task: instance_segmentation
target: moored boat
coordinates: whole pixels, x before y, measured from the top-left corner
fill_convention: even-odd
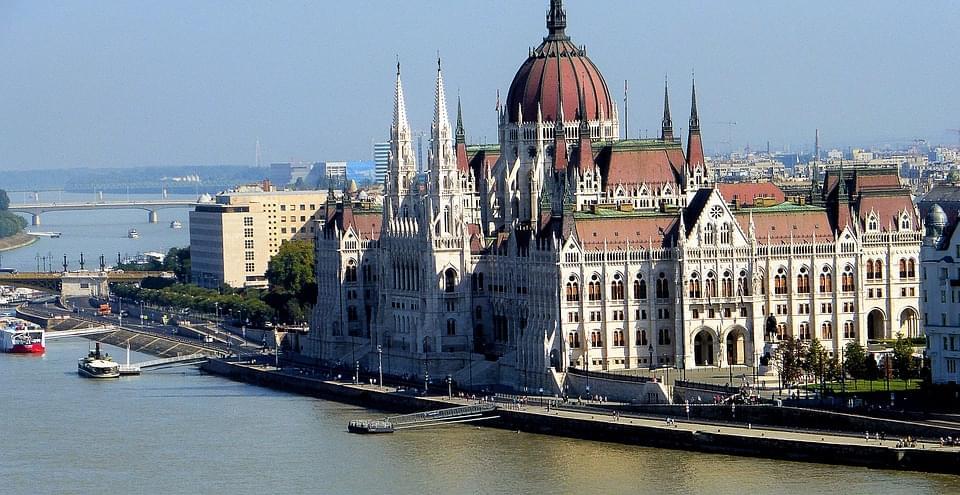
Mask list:
[[[101,354],[100,343],[97,342],[94,350],[89,351],[88,356],[79,360],[78,365],[78,374],[84,377],[93,378],[115,378],[120,376],[119,363],[114,362],[108,354]]]
[[[129,239],[135,239],[139,238],[139,234],[137,230],[135,229],[130,229],[127,234]]]
[[[383,420],[354,420],[349,422],[348,427],[348,431],[352,433],[367,434],[373,434],[392,433],[395,431],[393,426],[390,422]]]
[[[23,354],[42,354],[45,350],[45,334],[43,328],[37,325],[15,318],[0,318],[0,348],[3,352]]]
[[[170,228],[173,229],[181,229],[182,227],[182,223],[178,220],[173,220],[170,224]]]

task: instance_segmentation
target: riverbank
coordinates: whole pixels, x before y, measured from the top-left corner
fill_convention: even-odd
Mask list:
[[[537,405],[520,408],[507,404],[498,409],[499,419],[484,424],[512,430],[634,445],[765,458],[878,468],[957,474],[960,463],[960,448],[940,446],[930,442],[918,442],[915,448],[899,448],[896,440],[866,440],[862,434],[844,434],[833,432],[801,431],[740,425],[677,420],[668,422],[663,419],[636,416],[625,414],[615,416],[600,408],[570,407],[546,409]],[[387,411],[406,412],[430,410],[467,404],[472,401],[445,397],[423,397],[400,392],[392,388],[344,383],[301,374],[292,374],[269,366],[233,363],[220,360],[211,360],[200,367],[206,372],[248,383]]]
[[[22,231],[6,238],[0,238],[0,252],[12,250],[28,246],[36,242],[37,242],[37,237],[25,233],[25,231]]]

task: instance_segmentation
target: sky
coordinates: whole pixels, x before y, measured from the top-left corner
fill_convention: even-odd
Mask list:
[[[220,1],[214,0],[70,1],[2,0],[0,10],[0,170],[211,164],[254,164],[257,139],[261,144],[262,161],[372,159],[371,143],[386,140],[391,122],[396,59],[401,59],[410,126],[428,132],[432,116],[436,57],[441,55],[448,98],[461,94],[468,142],[494,141],[496,135],[495,94],[505,94],[517,69],[545,34],[546,0],[427,1]],[[812,149],[814,129],[820,129],[822,147],[904,143],[916,138],[956,145],[959,137],[947,129],[960,128],[960,36],[960,3],[948,1],[711,1],[567,0],[568,34],[588,50],[622,109],[623,80],[629,80],[630,135],[658,133],[665,76],[669,82],[674,123],[684,134],[690,102],[690,75],[695,72],[700,119],[707,151],[735,148]]]

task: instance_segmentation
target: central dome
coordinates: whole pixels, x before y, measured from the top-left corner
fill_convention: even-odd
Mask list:
[[[614,119],[614,108],[607,85],[599,70],[587,56],[584,49],[576,47],[565,33],[566,15],[560,0],[551,0],[551,7],[547,14],[548,35],[539,46],[531,52],[514,77],[509,90],[506,103],[509,122],[517,123],[522,109],[523,119],[528,122],[537,119],[538,104],[544,121],[558,121],[559,107],[561,100],[565,121],[577,119],[582,94],[585,115],[588,120]]]

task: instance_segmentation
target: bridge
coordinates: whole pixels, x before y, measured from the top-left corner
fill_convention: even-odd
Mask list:
[[[109,294],[109,283],[138,283],[147,277],[174,278],[173,273],[161,271],[117,271],[85,271],[63,272],[34,272],[0,273],[0,285],[10,285],[60,293],[66,296],[85,296],[104,297]]]
[[[148,221],[156,224],[159,220],[158,210],[166,208],[188,208],[196,206],[198,202],[193,200],[159,199],[157,200],[109,201],[79,202],[27,203],[10,204],[8,210],[15,212],[31,214],[31,224],[35,226],[41,225],[41,213],[56,211],[73,211],[111,209],[139,209],[148,211]]]

